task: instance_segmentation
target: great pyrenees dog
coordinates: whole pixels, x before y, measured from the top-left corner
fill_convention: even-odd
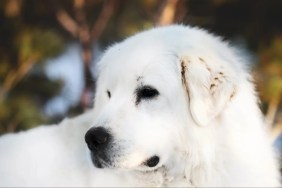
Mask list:
[[[199,187],[274,187],[280,186],[278,164],[258,102],[252,79],[247,70],[244,58],[233,48],[219,38],[201,29],[179,25],[173,25],[142,32],[110,47],[98,63],[99,74],[93,110],[73,119],[67,119],[56,126],[43,126],[21,133],[4,135],[0,140],[0,186],[128,186]]]

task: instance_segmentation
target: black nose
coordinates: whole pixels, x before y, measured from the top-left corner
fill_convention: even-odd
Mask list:
[[[91,151],[95,150],[99,150],[105,148],[109,142],[110,140],[110,135],[108,131],[105,128],[101,127],[96,127],[88,130],[85,136],[85,140],[88,146],[88,147]]]

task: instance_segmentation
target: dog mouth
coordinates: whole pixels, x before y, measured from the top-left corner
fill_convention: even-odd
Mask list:
[[[141,171],[153,171],[161,166],[160,164],[159,166],[160,161],[160,157],[156,155],[153,156],[143,161],[141,164],[137,165],[136,170]],[[91,153],[91,157],[92,163],[93,163],[95,167],[100,168],[115,168],[115,166],[109,158],[105,156],[98,156]],[[125,169],[127,169],[126,167]],[[129,168],[128,170],[130,170]]]
[[[159,157],[155,155],[153,156],[149,158],[148,158],[135,167],[134,167],[130,170],[133,170],[137,172],[145,173],[154,172],[158,170],[160,168],[164,166],[160,162],[160,157]]]

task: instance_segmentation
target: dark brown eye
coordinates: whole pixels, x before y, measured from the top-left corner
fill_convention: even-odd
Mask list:
[[[107,91],[107,94],[110,99],[111,97],[111,93],[108,89]]]
[[[136,93],[137,97],[136,102],[137,104],[142,100],[144,99],[145,100],[154,98],[158,96],[159,94],[158,90],[157,90],[154,88],[150,86],[143,86],[139,88],[137,88]]]

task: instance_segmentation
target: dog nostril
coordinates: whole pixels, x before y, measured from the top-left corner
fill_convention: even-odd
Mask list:
[[[85,140],[88,146],[91,151],[100,147],[104,146],[109,142],[110,136],[110,135],[106,129],[102,127],[98,127],[96,128],[92,128],[89,130],[87,132],[85,136]]]
[[[154,156],[152,157],[145,162],[145,165],[149,167],[155,167],[159,162],[160,158],[158,156]]]

